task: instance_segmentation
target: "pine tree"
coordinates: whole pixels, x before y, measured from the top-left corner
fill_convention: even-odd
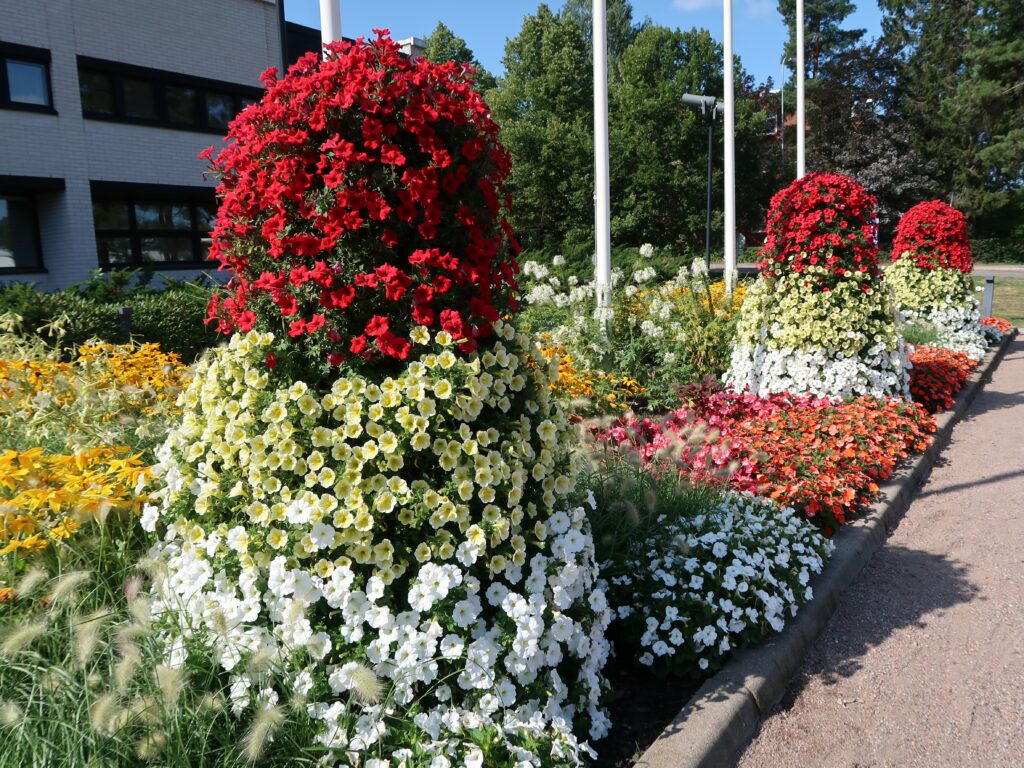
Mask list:
[[[1024,6],[1017,0],[881,0],[885,36],[895,46],[901,46],[899,85],[901,109],[913,131],[914,144],[919,153],[938,167],[941,186],[950,202],[970,215],[975,235],[1007,235],[1024,212],[1024,44]]]
[[[835,57],[847,51],[858,43],[866,32],[862,29],[847,30],[841,26],[854,10],[855,6],[852,0],[804,0],[804,18],[807,74],[812,79],[817,79],[823,67]],[[782,15],[789,31],[789,35],[785,49],[785,57],[792,60],[790,68],[795,68],[796,45],[796,0],[778,0],[778,10]]]

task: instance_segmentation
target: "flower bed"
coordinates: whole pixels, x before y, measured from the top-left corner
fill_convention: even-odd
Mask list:
[[[700,261],[668,282],[658,281],[655,269],[642,259],[629,277],[618,269],[613,274],[612,310],[603,333],[594,309],[595,295],[593,282],[580,283],[576,277],[561,278],[548,266],[532,261],[523,265],[524,309],[521,325],[540,336],[547,356],[560,355],[564,371],[555,388],[569,399],[588,398],[589,403],[575,403],[574,408],[585,415],[621,412],[627,408],[658,412],[679,405],[678,388],[708,375],[718,376],[725,370],[737,312],[747,289],[741,283],[727,299],[723,281],[708,282]]]
[[[691,517],[661,514],[654,517],[648,534],[634,538],[615,560],[602,562],[602,572],[609,583],[609,598],[617,617],[617,650],[662,673],[690,676],[718,668],[734,649],[757,642],[772,631],[781,631],[787,617],[796,615],[798,606],[814,596],[808,584],[812,574],[820,572],[832,545],[791,509],[749,494],[727,493]]]
[[[935,421],[916,406],[900,401],[863,397],[844,402],[782,393],[761,397],[724,390],[696,392],[690,407],[677,410],[666,421],[626,421],[600,434],[611,443],[635,445],[645,461],[656,464],[670,457],[686,476],[702,482],[725,482],[738,491],[752,491],[798,510],[830,533],[875,496],[879,483],[888,478],[900,460],[927,447]]]
[[[149,468],[138,455],[132,455],[126,449],[96,448],[70,455],[50,455],[37,448],[26,451],[7,451],[0,454],[0,557],[13,554],[33,555],[63,542],[76,532],[85,521],[106,522],[109,516],[122,514],[133,516],[138,513],[145,498],[137,493],[138,485],[149,476]]]
[[[952,407],[958,394],[963,388],[971,371],[977,366],[977,362],[963,353],[941,347],[922,346],[915,349],[911,355],[911,391],[914,401],[920,404],[930,413],[935,413]]]

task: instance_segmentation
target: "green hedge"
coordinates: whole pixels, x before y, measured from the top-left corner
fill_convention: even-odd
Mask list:
[[[1024,263],[1024,238],[1003,238],[999,239],[971,239],[971,245],[972,253],[976,262],[989,263]]]
[[[108,278],[103,277],[55,293],[42,293],[31,284],[13,283],[0,287],[0,313],[13,312],[21,316],[25,330],[35,331],[63,315],[67,317],[62,344],[69,347],[96,338],[115,343],[127,341],[129,337],[122,327],[118,311],[122,307],[132,307],[131,338],[139,342],[158,342],[164,350],[176,352],[189,362],[207,348],[219,343],[220,337],[204,324],[210,289],[197,284],[171,283],[162,291],[139,285],[125,289],[111,290]]]

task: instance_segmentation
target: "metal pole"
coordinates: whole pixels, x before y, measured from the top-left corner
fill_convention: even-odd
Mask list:
[[[785,164],[785,104],[784,99],[785,77],[785,59],[782,65],[782,79],[780,87],[780,109],[781,113],[780,134],[780,177],[783,181],[786,175]]]
[[[731,297],[736,271],[736,227],[735,204],[735,140],[734,119],[735,115],[734,94],[734,74],[732,24],[732,0],[724,0],[724,115],[724,161],[723,165],[724,177],[724,251],[726,295]]]
[[[342,40],[341,19],[341,13],[340,0],[320,0],[320,12],[322,45],[326,45],[330,43]]]
[[[606,8],[604,0],[593,0],[592,7],[593,29],[592,40],[593,52],[595,177],[595,279],[598,309],[603,331],[611,310],[611,272],[610,189],[608,115]]]
[[[797,107],[796,128],[797,155],[796,162],[796,178],[802,178],[805,174],[805,141],[806,137],[804,79],[805,68],[804,33],[804,7],[803,0],[796,0],[796,72],[795,70]]]
[[[711,258],[712,196],[714,124],[716,111],[714,106],[705,113],[708,124],[708,134],[706,199],[706,269],[710,272]]]
[[[993,310],[995,276],[986,276],[985,281],[984,296],[983,303],[982,316],[987,317],[993,316]]]

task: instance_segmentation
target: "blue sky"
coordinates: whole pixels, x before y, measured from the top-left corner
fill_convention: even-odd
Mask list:
[[[440,19],[465,39],[485,67],[499,75],[506,38],[518,35],[523,17],[536,9],[538,0],[370,0],[342,0],[342,24],[344,36],[370,35],[372,28],[389,28],[396,39],[414,36],[427,36]],[[778,82],[780,74],[779,62],[785,38],[785,29],[775,0],[733,0],[734,28],[734,48],[746,68],[760,82],[771,76]],[[632,0],[636,19],[648,17],[655,23],[679,28],[706,27],[719,40],[722,33],[722,0]],[[869,36],[878,36],[880,14],[875,0],[860,0],[856,11],[847,21],[847,28],[866,28]],[[319,0],[284,0],[287,19],[319,29]],[[553,8],[561,7],[563,0],[553,0],[548,4]]]

